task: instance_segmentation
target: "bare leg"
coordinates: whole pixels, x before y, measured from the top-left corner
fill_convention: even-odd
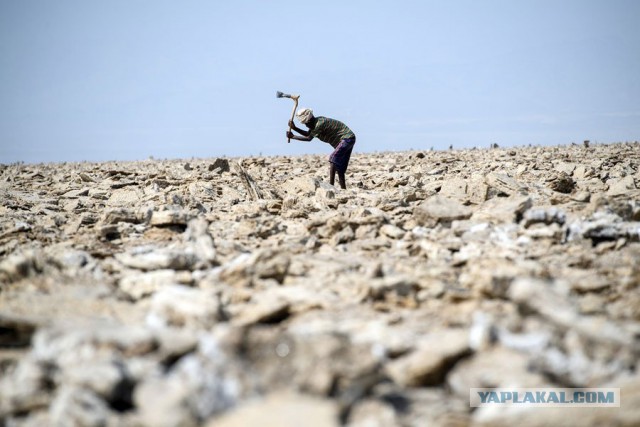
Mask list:
[[[331,185],[335,185],[335,176],[337,171],[339,181],[339,184],[342,189],[346,189],[346,187],[345,174],[336,170],[334,163],[330,163],[330,183]]]
[[[336,172],[335,165],[332,163],[330,163],[330,179],[329,183],[332,185],[334,185],[335,181],[335,176]]]
[[[346,189],[345,175],[346,174],[342,172],[338,172],[339,183],[341,188],[344,189]]]

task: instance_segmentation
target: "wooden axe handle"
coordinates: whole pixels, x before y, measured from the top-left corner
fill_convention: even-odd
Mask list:
[[[290,98],[294,100],[294,106],[292,111],[291,120],[290,120],[292,123],[295,117],[295,113],[298,105],[298,100],[299,96],[294,97]],[[292,126],[289,126],[289,132],[291,132],[292,128]],[[290,138],[288,138],[288,143],[290,143]]]

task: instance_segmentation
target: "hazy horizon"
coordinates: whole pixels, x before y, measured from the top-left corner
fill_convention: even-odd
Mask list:
[[[316,114],[343,120],[357,134],[356,152],[476,148],[569,144],[622,142],[640,140],[640,27],[640,3],[633,0],[493,1],[322,2],[322,9],[313,3],[240,1],[231,3],[196,1],[85,2],[78,0],[40,1],[0,2],[0,163],[169,159],[316,154],[329,154],[332,148],[319,141],[286,143],[285,133],[293,101],[274,97],[277,90],[301,94],[300,107],[312,107]]]
[[[46,165],[84,163],[124,163],[147,162],[182,162],[186,164],[190,162],[213,161],[217,159],[227,159],[231,161],[239,159],[293,157],[316,156],[321,159],[328,158],[327,150],[305,153],[279,153],[275,154],[259,153],[252,153],[240,155],[221,155],[178,157],[158,157],[151,155],[145,158],[127,159],[110,158],[89,160],[67,160],[33,161],[18,160],[11,162],[0,162],[2,166],[23,165]],[[569,146],[584,147],[584,141],[580,143],[574,142],[563,144],[551,144],[545,145],[535,144],[500,146],[494,147],[490,146],[454,147],[447,147],[437,148],[433,147],[423,148],[408,148],[400,150],[370,150],[354,151],[352,157],[372,155],[403,153],[416,153],[470,151],[512,150],[535,148],[556,148],[561,149]],[[588,148],[594,148],[598,146],[625,145],[640,146],[640,141],[636,140],[609,142],[589,141]]]

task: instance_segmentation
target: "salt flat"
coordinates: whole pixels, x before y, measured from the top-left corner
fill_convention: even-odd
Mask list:
[[[272,419],[279,425],[354,426],[571,425],[579,415],[581,425],[637,425],[640,421],[640,379],[636,367],[640,347],[640,143],[631,143],[354,154],[347,176],[347,191],[328,185],[326,156],[230,158],[121,162],[0,165],[0,417],[8,425],[150,426],[247,425],[256,420]],[[542,411],[530,407],[500,412],[469,408],[469,388],[501,387],[621,387],[623,397],[621,409],[582,408]]]

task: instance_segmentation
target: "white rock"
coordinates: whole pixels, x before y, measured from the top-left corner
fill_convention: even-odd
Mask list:
[[[151,300],[149,313],[146,321],[148,325],[155,328],[168,326],[200,329],[209,328],[221,320],[221,307],[217,296],[211,292],[195,288],[177,285],[169,285],[154,294]]]
[[[189,285],[193,281],[191,273],[186,271],[177,271],[170,269],[162,269],[143,273],[134,273],[123,276],[118,283],[119,288],[133,299],[136,300],[149,296],[162,289],[170,285],[179,284]]]
[[[287,392],[270,395],[262,399],[255,399],[242,405],[219,418],[212,419],[210,423],[206,424],[207,427],[261,427],[265,426],[292,427],[297,427],[303,424],[309,427],[336,427],[340,425],[338,417],[338,406],[329,400]]]
[[[438,385],[443,381],[451,365],[470,352],[468,331],[460,330],[446,330],[427,335],[417,343],[417,348],[408,355],[395,360],[386,365],[387,372],[396,383],[403,386],[421,386]]]

